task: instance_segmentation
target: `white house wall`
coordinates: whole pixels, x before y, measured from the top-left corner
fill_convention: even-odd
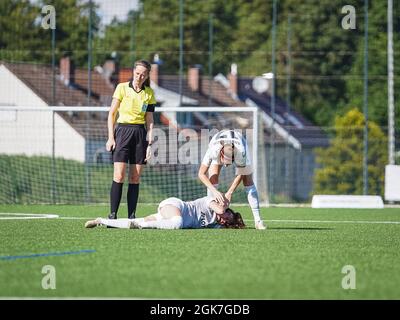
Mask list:
[[[0,65],[0,154],[34,156],[32,155],[48,156],[52,156],[52,112],[34,111],[35,107],[43,107],[48,105],[19,79],[3,65]],[[85,159],[85,139],[80,135],[64,120],[56,114],[54,119],[55,121],[55,156],[83,162]],[[2,106],[32,106],[32,111],[6,111],[2,110]]]
[[[46,102],[44,101],[37,95],[23,82],[14,75],[3,63],[0,67],[0,106],[23,106],[42,107],[47,106]]]
[[[85,162],[85,139],[75,130],[69,125],[66,121],[56,114],[55,119],[55,153],[56,157],[62,157],[66,159],[76,160],[81,162]]]

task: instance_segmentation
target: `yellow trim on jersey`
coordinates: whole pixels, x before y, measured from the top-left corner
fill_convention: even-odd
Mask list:
[[[118,110],[119,114],[117,121],[118,123],[133,124],[145,124],[145,116],[147,109],[149,105],[155,105],[156,103],[153,90],[149,87],[145,87],[145,89],[138,92],[134,90],[130,82],[125,82],[117,85],[113,97],[120,101],[120,106]]]

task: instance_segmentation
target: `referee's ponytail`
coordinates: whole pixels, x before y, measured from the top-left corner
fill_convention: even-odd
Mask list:
[[[148,72],[148,76],[144,83],[143,84],[142,88],[143,90],[146,86],[149,87],[150,87],[150,77],[151,65],[148,61],[144,60],[139,60],[134,63],[134,69],[138,66],[142,66],[146,68]]]

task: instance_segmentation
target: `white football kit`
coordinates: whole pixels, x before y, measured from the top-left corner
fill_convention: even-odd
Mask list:
[[[218,133],[214,135],[209,144],[208,148],[204,157],[201,163],[209,168],[211,164],[216,164],[221,165],[220,156],[221,149],[226,145],[233,145],[234,155],[233,162],[236,166],[236,175],[248,175],[252,173],[252,169],[247,142],[239,132],[232,130],[223,130]]]
[[[211,197],[205,197],[197,199],[193,201],[185,202],[178,198],[172,197],[164,200],[159,204],[158,209],[159,214],[161,208],[166,205],[171,205],[176,207],[180,210],[182,218],[182,229],[189,228],[220,228],[221,226],[216,221],[216,214],[209,206],[212,200],[215,200]]]

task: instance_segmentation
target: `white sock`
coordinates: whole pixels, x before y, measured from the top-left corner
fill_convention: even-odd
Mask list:
[[[209,197],[213,197],[213,192],[209,189],[207,187],[207,196]],[[217,190],[219,185],[219,184],[213,184],[213,185]]]
[[[129,229],[131,220],[129,219],[125,219],[121,218],[123,219],[100,219],[101,223],[101,224],[112,227],[117,228],[125,228]]]
[[[248,202],[251,208],[255,222],[259,222],[261,220],[260,215],[259,203],[258,194],[257,190],[254,184],[253,185],[244,187],[247,195],[248,201]]]
[[[140,226],[143,228],[165,229],[178,229],[182,228],[183,220],[181,216],[175,216],[173,217],[168,219],[164,219],[149,221],[144,221],[139,222]]]

